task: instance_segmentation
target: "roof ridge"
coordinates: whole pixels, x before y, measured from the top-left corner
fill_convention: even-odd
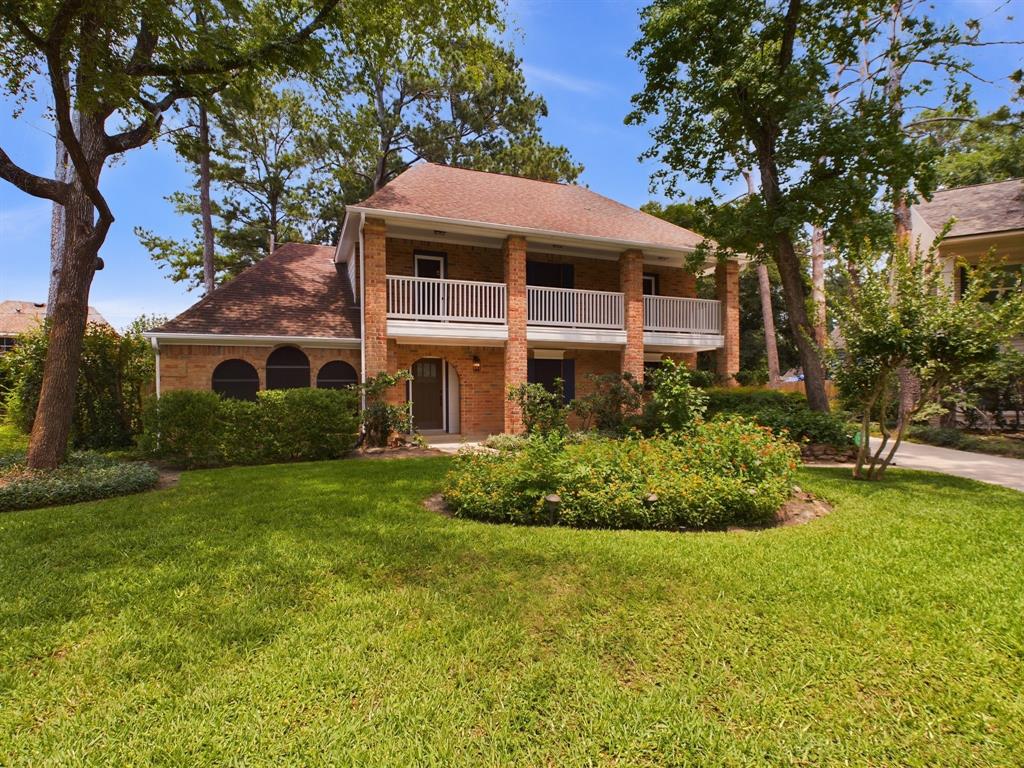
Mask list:
[[[952,192],[979,187],[984,186],[1009,183],[1015,181],[1020,182],[1024,182],[1024,177],[1013,177],[1006,179],[979,183],[945,188],[936,190],[934,194]]]
[[[506,172],[496,171],[490,171],[424,160],[413,164],[407,171],[419,166],[429,165],[454,170],[505,177],[534,182],[550,184],[566,187],[573,187],[583,189],[589,189],[578,184],[567,182],[556,181],[545,179],[539,179]]]

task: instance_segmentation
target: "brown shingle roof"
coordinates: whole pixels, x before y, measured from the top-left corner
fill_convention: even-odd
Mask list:
[[[420,163],[411,167],[357,206],[373,209],[552,232],[602,238],[625,243],[641,243],[660,248],[690,250],[704,240],[701,235],[617,202],[580,186],[541,181],[506,175],[482,172],[429,163]]]
[[[280,246],[275,251],[161,327],[154,329],[154,333],[193,333],[258,336],[292,336],[338,338],[359,338],[359,315],[343,264],[338,270],[333,261],[335,249],[329,246],[289,243]]]
[[[1024,229],[1024,178],[942,190],[935,193],[931,201],[919,203],[914,207],[934,231],[939,232],[952,217],[957,221],[947,236],[956,237],[1020,229]]]
[[[13,336],[35,329],[45,318],[45,303],[13,300],[0,301],[0,336]],[[110,325],[94,307],[88,306],[88,322],[108,326]]]

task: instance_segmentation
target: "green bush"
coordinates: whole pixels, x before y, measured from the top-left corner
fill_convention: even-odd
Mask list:
[[[509,387],[508,400],[517,404],[521,412],[526,434],[538,434],[565,433],[567,429],[567,420],[569,409],[564,401],[563,380],[555,378],[555,392],[550,392],[540,383],[527,383]]]
[[[587,377],[593,386],[593,391],[589,394],[572,401],[570,408],[575,415],[580,418],[584,429],[594,426],[598,430],[609,434],[622,435],[631,427],[641,412],[643,405],[644,385],[629,372],[597,375],[591,374]]]
[[[169,392],[147,404],[140,447],[151,456],[185,467],[209,466],[339,458],[355,447],[359,427],[358,394],[355,389],[292,389],[260,392],[256,402],[226,399],[208,391],[181,391]]]
[[[675,530],[686,528],[719,528],[733,524],[766,524],[790,494],[798,453],[796,446],[773,435],[770,430],[742,420],[723,420],[696,424],[684,440],[661,438],[615,440],[595,437],[568,444],[555,435],[533,435],[521,450],[501,453],[467,452],[460,454],[445,479],[444,496],[456,516],[495,522],[522,524],[554,524],[586,528],[629,528]],[[557,494],[560,500],[555,506],[544,503],[549,494]]]
[[[707,409],[708,397],[706,391],[693,384],[693,373],[683,364],[666,359],[659,366],[648,373],[648,383],[651,394],[644,413],[644,430],[646,434],[686,432],[702,420]]]
[[[360,388],[365,401],[362,413],[362,422],[367,446],[386,447],[393,433],[409,433],[412,429],[410,407],[406,404],[393,404],[388,401],[388,393],[395,387],[403,384],[412,379],[411,372],[403,370],[393,374],[382,372],[366,379]]]
[[[823,413],[810,410],[804,395],[773,390],[746,388],[709,389],[708,413],[712,415],[736,415],[748,418],[763,426],[770,428],[777,435],[787,435],[792,440],[833,446],[843,448],[853,445],[854,428],[843,413]]]
[[[71,432],[71,444],[76,447],[93,449],[129,447],[141,427],[141,415],[145,393],[149,390],[155,374],[153,353],[149,343],[142,335],[142,327],[138,322],[121,336],[108,326],[90,323],[85,331]],[[26,434],[31,431],[40,394],[48,342],[46,328],[41,326],[36,330],[20,335],[15,347],[3,355],[3,396],[8,420]]]
[[[158,480],[157,470],[145,463],[118,461],[98,454],[81,452],[71,454],[66,462],[55,470],[27,470],[24,453],[0,457],[0,512],[94,500],[140,492],[152,488]]]

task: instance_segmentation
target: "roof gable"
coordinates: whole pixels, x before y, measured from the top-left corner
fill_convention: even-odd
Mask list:
[[[359,334],[359,317],[347,275],[334,264],[334,247],[295,243],[280,245],[271,255],[256,263],[167,323],[153,330],[153,334],[172,333],[189,333],[258,336],[294,336],[336,338],[357,338]]]
[[[937,234],[951,218],[957,220],[946,237],[958,237],[1024,229],[1024,179],[1013,179],[1004,181],[942,190],[935,193],[930,201],[922,202],[913,207]]]

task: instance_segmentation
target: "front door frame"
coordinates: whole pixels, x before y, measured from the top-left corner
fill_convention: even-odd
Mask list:
[[[412,395],[413,380],[406,381],[406,395],[410,410],[410,417],[414,429],[423,434],[429,434],[448,433],[449,427],[449,406],[448,373],[448,363],[446,358],[426,356],[416,359],[410,367],[410,371],[415,370],[415,364],[423,360],[435,360],[440,363],[441,407],[442,425],[440,429],[432,428],[421,430],[417,428],[413,411],[414,403]]]

